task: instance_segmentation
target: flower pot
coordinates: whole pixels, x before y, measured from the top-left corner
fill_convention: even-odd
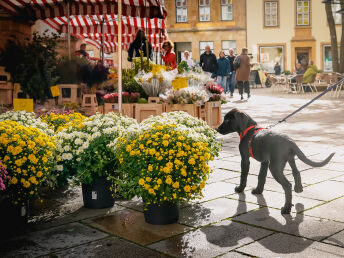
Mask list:
[[[160,204],[148,204],[145,209],[144,212],[145,221],[150,224],[157,225],[163,225],[175,223],[179,220],[179,208],[177,204],[176,203],[168,202],[164,202]]]
[[[111,184],[106,178],[103,178],[99,179],[95,182],[91,184],[82,184],[82,192],[84,205],[86,208],[95,209],[99,209],[111,207],[114,205],[114,199],[110,190]]]
[[[5,228],[11,230],[11,231],[15,230],[17,232],[21,230],[26,226],[28,222],[29,210],[29,202],[28,202],[24,205],[17,205],[13,204],[10,200],[6,199],[2,200],[0,200],[0,220]]]

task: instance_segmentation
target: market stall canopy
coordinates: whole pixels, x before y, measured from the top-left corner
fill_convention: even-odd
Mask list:
[[[34,21],[40,19],[44,20],[45,19],[59,17],[67,17],[70,15],[95,15],[118,14],[118,0],[0,0],[0,6],[9,12],[13,15],[25,20],[30,20]],[[144,17],[153,18],[165,18],[167,13],[165,9],[161,6],[160,0],[122,0],[122,15],[125,16],[137,17],[146,18]]]

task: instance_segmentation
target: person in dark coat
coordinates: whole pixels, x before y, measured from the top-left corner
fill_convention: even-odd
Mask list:
[[[223,51],[220,51],[219,55],[219,59],[217,61],[218,65],[217,74],[216,73],[217,79],[217,83],[222,86],[223,89],[226,90],[227,81],[229,77],[231,70],[229,59],[225,58],[225,55]]]
[[[278,62],[277,62],[274,67],[275,75],[280,75],[281,73],[281,67]]]
[[[250,87],[249,83],[250,69],[250,58],[248,55],[248,49],[243,47],[241,55],[237,56],[235,60],[234,61],[234,67],[238,66],[235,64],[239,64],[238,68],[236,70],[236,79],[239,91],[239,93],[241,96],[241,100],[243,100],[243,97],[244,89],[247,94],[247,98],[251,97],[250,96]]]
[[[217,59],[215,55],[211,52],[210,47],[208,44],[205,48],[205,52],[200,56],[200,66],[202,67],[203,71],[213,73],[211,74],[216,74],[217,70]]]
[[[228,93],[229,90],[230,92],[230,96],[233,97],[234,92],[236,83],[235,76],[235,69],[233,64],[236,57],[234,54],[234,50],[232,49],[230,49],[229,52],[229,56],[227,56],[227,60],[228,59],[230,63],[231,71],[229,79],[227,81],[226,93]]]
[[[149,59],[152,59],[152,46],[145,36],[145,34],[143,30],[139,30],[136,35],[135,40],[131,43],[130,43],[128,51],[128,61],[132,62],[132,59],[136,57],[140,57],[140,51],[142,52],[142,56],[145,57],[149,56]],[[147,53],[147,44],[148,46],[148,56]]]

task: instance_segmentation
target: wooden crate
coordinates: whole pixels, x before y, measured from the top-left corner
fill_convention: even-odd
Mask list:
[[[81,107],[82,105],[82,110],[84,111],[86,115],[91,116],[89,115],[94,115],[97,113],[98,109],[98,104],[96,94],[83,94],[82,98],[82,102]]]
[[[155,116],[159,115],[163,113],[163,104],[149,103],[147,104],[135,104],[135,116],[136,120],[140,123],[141,122],[145,119],[152,115]]]
[[[60,90],[60,96],[58,96],[58,105],[61,105],[69,103],[75,103],[80,105],[82,101],[81,94],[81,86],[77,84],[60,84],[58,86]]]
[[[200,106],[196,104],[175,104],[171,105],[167,104],[166,107],[166,112],[183,111],[195,117],[200,118]]]
[[[0,69],[0,104],[3,105],[11,105],[13,102],[13,85],[10,81],[11,77],[10,74],[5,71],[5,67],[1,66]]]
[[[204,119],[210,127],[214,128],[218,128],[221,124],[222,122],[221,105],[221,101],[216,101],[212,102],[206,102],[204,107],[201,112],[202,114],[202,119],[203,117],[206,119]]]
[[[98,113],[103,114],[104,114],[104,106],[102,105],[103,106],[98,106],[97,111]]]
[[[132,118],[134,118],[134,108],[135,104],[129,103],[122,103],[122,115]],[[106,114],[110,112],[119,113],[119,108],[118,103],[104,103],[104,114]]]

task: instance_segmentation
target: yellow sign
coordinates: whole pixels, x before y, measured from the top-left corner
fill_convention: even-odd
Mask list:
[[[15,111],[22,111],[33,112],[33,99],[19,99],[15,98],[14,100],[13,98],[13,106]]]
[[[172,86],[174,90],[177,90],[188,87],[187,80],[186,78],[177,78],[173,80],[172,81]]]
[[[60,96],[60,90],[58,86],[56,85],[54,86],[52,86],[51,89],[52,96],[55,97]]]

